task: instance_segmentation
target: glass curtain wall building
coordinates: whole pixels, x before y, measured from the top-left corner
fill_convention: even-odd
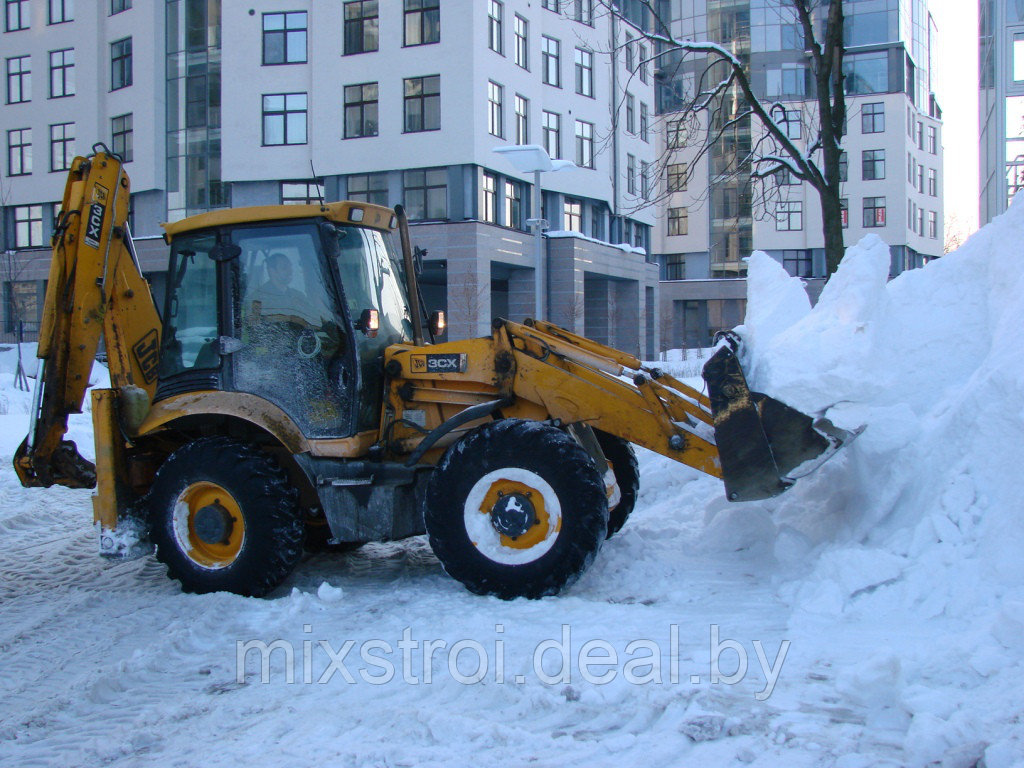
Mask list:
[[[1014,195],[1024,187],[1024,0],[980,0],[979,5],[979,32],[980,224],[984,224],[1003,212]]]
[[[670,17],[676,39],[710,40],[721,45],[746,65],[755,94],[762,100],[784,103],[793,116],[791,138],[806,139],[799,123],[813,121],[814,82],[799,20],[790,4],[781,0],[661,0],[659,8],[663,18]],[[924,0],[848,0],[844,3],[846,52],[844,71],[850,119],[859,116],[858,96],[869,102],[888,94],[903,94],[909,104],[907,123],[890,117],[888,131],[915,124],[915,112],[937,119],[942,117],[934,95],[933,43],[937,32]],[[707,217],[708,277],[738,277],[745,274],[744,258],[757,246],[756,221],[765,219],[765,211],[757,209],[771,194],[760,181],[751,180],[751,167],[744,160],[761,135],[759,126],[743,114],[748,106],[735,86],[710,109],[701,128],[718,137],[707,154],[707,194],[700,211],[688,213],[692,230],[695,215]],[[724,71],[709,70],[705,59],[662,52],[658,108],[668,127],[668,148],[698,144],[704,136],[673,128],[673,118],[692,98],[698,85],[716,83]],[[817,205],[813,191],[801,202],[801,229],[806,207]],[[819,31],[824,25],[826,3],[816,9]],[[795,208],[783,205],[789,228]],[[705,183],[691,174],[690,185]],[[910,128],[910,141],[917,140]],[[917,218],[914,208],[908,218]],[[823,263],[819,253],[814,263]]]

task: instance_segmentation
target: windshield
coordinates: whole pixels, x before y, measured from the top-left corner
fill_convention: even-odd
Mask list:
[[[163,338],[160,365],[160,376],[165,377],[191,370],[217,368],[221,362],[217,349],[218,325],[217,278],[216,262],[208,256],[216,241],[216,234],[207,232],[178,238],[173,243],[168,278],[168,298],[165,305]]]
[[[336,261],[346,299],[347,308],[354,322],[365,309],[375,309],[379,312],[380,328],[377,339],[386,339],[385,345],[412,339],[412,322],[406,294],[403,270],[390,236],[378,231],[354,226],[333,226],[338,245]]]

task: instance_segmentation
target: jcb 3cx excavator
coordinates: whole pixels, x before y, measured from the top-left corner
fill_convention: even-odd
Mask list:
[[[632,442],[722,479],[729,500],[770,498],[837,449],[848,435],[748,389],[734,349],[724,345],[704,367],[708,397],[633,357],[548,323],[494,320],[490,337],[425,344],[425,330],[442,322],[420,310],[416,265],[403,212],[356,202],[219,210],[165,225],[170,254],[166,301],[160,318],[127,231],[129,180],[118,157],[98,144],[91,156],[73,161],[56,226],[38,350],[41,361],[29,434],[13,461],[23,485],[92,488],[101,555],[129,558],[152,550],[187,591],[264,595],[285,580],[310,542],[343,546],[425,534],[445,570],[475,593],[534,598],[557,593],[576,579],[631,513],[639,485]],[[100,337],[104,339],[112,385],[92,391],[95,466],[65,438],[68,413],[80,412]]]

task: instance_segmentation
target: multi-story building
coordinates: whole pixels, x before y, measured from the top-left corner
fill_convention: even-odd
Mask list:
[[[743,109],[743,100],[730,93],[710,120],[715,131],[728,124],[720,141],[701,153],[710,118],[701,115],[698,129],[679,112],[708,63],[704,58],[664,56],[658,118],[665,123],[665,216],[656,231],[655,248],[661,261],[662,347],[706,345],[716,331],[742,322],[745,304],[745,258],[755,249],[769,252],[792,274],[809,279],[809,292],[816,297],[825,273],[821,210],[816,190],[785,172],[760,180],[752,178],[752,167],[739,161],[760,145],[764,130],[754,117],[735,118]],[[873,232],[891,245],[893,275],[941,255],[943,211],[940,178],[942,172],[941,113],[934,96],[934,49],[937,31],[923,0],[875,0],[846,3],[844,73],[848,128],[843,140],[843,224],[847,246]],[[797,146],[805,151],[815,136],[816,106],[801,26],[791,5],[780,0],[665,0],[661,11],[669,14],[676,39],[709,40],[720,44],[745,63],[754,91],[763,102],[777,104],[772,111]]]
[[[1009,201],[1024,185],[1024,5],[1006,0],[980,0],[979,5],[979,39],[980,224],[984,225],[1006,210]]]
[[[394,0],[348,0],[341,2],[254,0],[248,3],[108,0],[5,0],[6,104],[0,116],[0,133],[8,143],[2,178],[5,247],[12,250],[5,287],[7,319],[36,317],[48,255],[45,248],[70,158],[102,140],[124,156],[133,182],[132,225],[141,256],[159,294],[167,260],[159,223],[218,207],[356,199],[407,207],[414,241],[427,250],[424,279],[430,304],[448,309],[452,337],[488,334],[491,316],[534,316],[534,241],[528,221],[533,203],[532,175],[521,174],[494,147],[535,143],[577,167],[542,176],[549,319],[632,352],[655,353],[658,268],[650,254],[654,215],[640,205],[649,191],[642,175],[658,151],[650,120],[654,110],[654,81],[637,27],[621,18],[595,12],[593,0]],[[625,2],[628,18],[639,18],[640,2]]]

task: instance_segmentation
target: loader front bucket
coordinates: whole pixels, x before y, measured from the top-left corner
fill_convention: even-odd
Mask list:
[[[817,420],[766,395],[750,391],[734,349],[722,346],[704,366],[703,373],[711,403],[715,434],[727,497],[731,501],[748,501],[773,497],[788,489],[796,480],[816,468],[856,434],[836,428],[826,418]]]

